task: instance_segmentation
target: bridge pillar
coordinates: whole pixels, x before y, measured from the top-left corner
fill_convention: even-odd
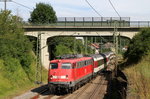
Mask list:
[[[41,45],[41,60],[42,66],[44,66],[47,70],[49,66],[49,55],[47,43],[47,38],[48,38],[45,34],[41,34],[41,43],[40,41]]]

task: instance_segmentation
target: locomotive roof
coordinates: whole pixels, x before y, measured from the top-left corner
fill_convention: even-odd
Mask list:
[[[91,54],[93,55],[89,55],[94,58],[102,57],[102,55],[100,54]]]
[[[73,63],[74,62],[87,60],[92,59],[92,57],[83,57],[79,58],[75,58],[65,59],[59,59],[49,61],[52,63],[64,62],[68,62]]]

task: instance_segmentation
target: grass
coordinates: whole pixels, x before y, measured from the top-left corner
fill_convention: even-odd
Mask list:
[[[124,70],[124,71],[127,75],[129,83],[129,92],[133,95],[137,96],[141,99],[150,99],[150,55],[149,55],[145,57],[137,64],[132,65],[125,69]]]
[[[27,73],[21,65],[16,61],[15,66],[16,64],[16,69],[15,67],[14,71],[9,71],[8,73],[8,68],[7,70],[5,64],[4,66],[4,61],[2,60],[0,60],[0,99],[9,99],[13,97],[21,94],[32,88],[37,87],[38,85],[34,83],[35,77],[35,63],[33,63],[31,64],[29,72]],[[45,84],[47,81],[47,71],[45,70],[43,70],[43,80]]]

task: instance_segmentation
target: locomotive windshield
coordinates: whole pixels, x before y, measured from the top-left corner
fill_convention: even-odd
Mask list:
[[[61,68],[64,69],[71,69],[71,64],[69,63],[62,63],[62,64]]]
[[[58,68],[58,64],[56,63],[51,63],[50,65],[50,69],[57,69]]]

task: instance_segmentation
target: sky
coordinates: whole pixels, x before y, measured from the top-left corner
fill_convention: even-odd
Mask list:
[[[57,17],[101,17],[96,13],[95,13],[93,9],[89,6],[85,0],[11,0],[14,1],[14,2],[7,2],[7,9],[13,11],[11,12],[15,15],[18,15],[23,18],[24,21],[27,21],[30,17],[30,13],[36,8],[36,4],[40,2],[44,3],[49,4],[52,6],[56,13]],[[111,1],[121,17],[130,17],[130,20],[133,21],[150,21],[150,0],[111,0]],[[109,0],[88,0],[90,3],[102,17],[118,17],[118,16],[112,7],[109,2]],[[0,9],[4,9],[4,2],[0,2]],[[24,5],[24,6],[18,5],[21,4]],[[4,1],[2,0],[0,0],[0,1]],[[18,3],[20,3],[19,4],[15,4]],[[25,5],[26,7],[24,7]]]

